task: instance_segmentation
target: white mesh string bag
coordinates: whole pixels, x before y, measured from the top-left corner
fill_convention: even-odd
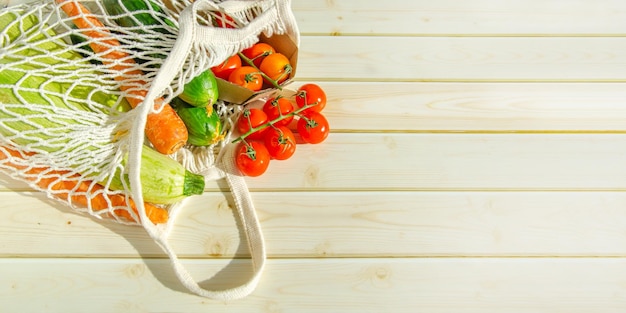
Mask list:
[[[251,293],[258,283],[265,261],[264,243],[258,220],[245,182],[235,167],[229,135],[240,106],[218,101],[215,106],[224,128],[224,139],[208,146],[176,146],[173,153],[156,152],[159,146],[146,130],[151,117],[171,109],[168,103],[182,92],[184,86],[195,77],[258,41],[260,35],[285,34],[299,45],[299,35],[289,0],[229,1],[143,0],[144,10],[130,12],[122,6],[115,12],[107,12],[104,2],[118,0],[40,0],[23,5],[16,5],[0,10],[0,167],[4,172],[76,210],[101,218],[110,218],[119,223],[142,226],[168,255],[176,275],[189,291],[204,297],[221,300],[242,298]],[[209,290],[201,287],[181,263],[167,240],[176,216],[188,195],[174,189],[170,197],[149,199],[150,184],[145,184],[144,169],[162,165],[174,173],[175,179],[160,181],[161,185],[189,183],[191,188],[202,189],[205,181],[227,179],[251,254],[253,274],[246,283],[228,290]],[[119,19],[127,18],[137,20],[138,12],[163,22],[156,25],[119,26]],[[162,138],[174,138],[176,134],[165,133]]]

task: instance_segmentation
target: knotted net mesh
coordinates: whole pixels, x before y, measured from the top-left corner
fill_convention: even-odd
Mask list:
[[[218,112],[226,139],[207,146],[198,147],[185,144],[184,135],[179,132],[180,123],[165,118],[150,120],[152,116],[167,116],[173,112],[169,103],[182,92],[184,86],[195,77],[257,41],[260,32],[270,36],[274,33],[297,33],[287,16],[291,12],[274,0],[250,1],[203,1],[192,10],[187,10],[193,3],[185,0],[41,0],[22,5],[14,5],[0,10],[0,167],[3,171],[77,210],[99,217],[112,218],[121,223],[138,224],[140,219],[130,194],[128,155],[134,149],[141,149],[141,184],[146,215],[155,224],[168,222],[168,209],[187,196],[202,191],[201,181],[215,177],[216,156],[227,142],[230,124],[239,107],[222,101],[215,103],[214,109]],[[133,145],[131,132],[142,111],[132,108],[150,106],[142,146]],[[180,45],[181,38],[191,38],[186,45]],[[157,95],[154,99],[146,99],[149,93]]]

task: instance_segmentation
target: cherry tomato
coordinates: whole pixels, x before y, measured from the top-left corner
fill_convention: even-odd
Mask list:
[[[244,175],[254,177],[262,175],[268,168],[270,160],[270,155],[264,144],[258,141],[252,141],[247,144],[242,142],[237,149],[237,153],[235,157],[235,162],[237,167]]]
[[[243,50],[242,53],[243,55],[252,60],[255,66],[259,67],[265,57],[276,52],[274,48],[270,45],[266,43],[259,42],[248,48]]]
[[[211,69],[215,75],[215,76],[225,80],[228,80],[231,73],[242,65],[241,58],[237,55],[233,55],[227,59],[221,64],[212,68]]]
[[[319,143],[323,141],[327,138],[329,131],[329,124],[326,118],[322,114],[317,112],[312,111],[302,115],[298,121],[297,126],[297,130],[301,137],[304,141],[310,143],[315,144]]]
[[[237,121],[237,128],[241,135],[245,134],[252,129],[264,124],[268,123],[268,118],[266,114],[260,109],[254,108],[249,109],[245,109],[240,115]],[[263,128],[250,134],[247,138],[254,140],[260,140],[262,139],[267,128]]]
[[[285,160],[291,157],[295,153],[296,145],[295,137],[292,131],[288,128],[284,126],[278,126],[280,127],[270,128],[265,135],[264,139],[264,143],[270,155],[274,159],[281,160]]]
[[[214,17],[214,21],[216,26],[223,28],[235,28],[236,23],[235,22],[232,17],[222,12],[217,12],[215,13],[217,17]]]
[[[278,96],[280,97],[271,98],[266,101],[262,109],[266,114],[269,120],[274,120],[282,116],[286,116],[295,110],[293,105],[288,99]],[[286,126],[290,124],[294,117],[293,115],[286,117],[279,121],[274,123],[275,126]]]
[[[232,82],[232,83],[254,91],[258,91],[262,88],[263,84],[263,78],[261,74],[254,67],[248,66],[243,66],[234,70],[229,76],[228,81]]]
[[[264,58],[259,67],[259,69],[273,80],[274,80],[279,84],[286,80],[290,75],[292,71],[292,67],[288,58],[284,55],[280,53],[273,53]]]
[[[295,97],[297,105],[301,108],[308,104],[309,105],[314,105],[310,108],[305,110],[305,112],[311,111],[320,112],[323,110],[326,104],[326,94],[320,86],[316,84],[309,83],[301,86],[296,92],[296,97]]]

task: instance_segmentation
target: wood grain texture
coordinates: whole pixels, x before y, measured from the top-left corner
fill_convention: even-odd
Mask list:
[[[626,154],[626,136],[618,134],[473,134],[337,133],[332,135],[321,145],[300,145],[296,152],[298,156],[285,162],[276,161],[271,163],[266,175],[247,179],[247,185],[253,191],[372,191],[376,190],[391,191],[465,190],[469,191],[490,190],[572,190],[583,191],[626,190],[626,165],[623,161]],[[207,182],[207,190],[218,191],[228,187],[223,180]],[[26,187],[11,180],[4,181],[10,185],[1,185],[4,190]]]
[[[523,35],[527,36],[564,35],[622,35],[626,33],[626,6],[623,2],[614,0],[587,1],[583,0],[558,0],[500,1],[479,0],[467,1],[444,0],[440,1],[416,0],[409,1],[399,0],[378,1],[374,0],[357,1],[343,0],[315,0],[311,1],[293,1],[293,8],[301,30],[304,34],[343,35],[372,35],[376,36],[409,35],[441,36],[446,35]]]
[[[333,132],[454,132],[588,132],[624,132],[626,115],[626,84],[620,83],[597,84],[579,83],[477,83],[369,82],[321,82],[329,98],[325,113],[331,121]],[[306,82],[297,82],[289,87],[294,89]]]
[[[307,1],[292,1],[292,8],[301,32],[305,35],[312,34],[330,36],[350,35],[373,36],[445,36],[453,35],[484,36],[622,36],[626,33],[626,4],[617,0],[545,0],[505,1],[476,0],[459,2],[454,0],[429,1],[425,0],[389,0],[385,1],[367,0],[356,1],[346,0],[311,0]],[[0,6],[32,2],[36,0],[0,0]]]
[[[621,259],[560,259],[460,258],[388,259],[269,260],[266,275],[255,294],[241,301],[223,302],[205,301],[182,291],[165,260],[152,259],[144,260],[125,260],[95,259],[71,259],[62,261],[54,259],[0,259],[0,274],[3,278],[0,301],[14,303],[13,308],[20,312],[85,312],[86,304],[96,312],[207,312],[318,312],[414,312],[418,311],[437,312],[489,313],[494,312],[622,312],[626,307],[624,284],[626,262]],[[185,264],[198,279],[208,278],[204,286],[229,286],[245,276],[250,265],[245,260],[229,262],[225,260],[184,260]],[[215,278],[209,279],[214,272],[219,272]]]
[[[626,82],[626,56],[620,52],[626,50],[626,43],[621,37],[480,37],[476,38],[460,37],[372,37],[354,36],[350,37],[306,36],[301,39],[298,67],[298,78],[303,80],[340,81],[563,81],[567,82],[612,81]]]
[[[626,173],[623,157],[626,152],[626,137],[619,135],[558,134],[554,135],[534,134],[501,135],[447,134],[333,134],[322,146],[308,145],[299,148],[299,157],[287,162],[273,162],[267,176],[248,180],[249,187],[254,190],[405,190],[621,190],[626,186],[622,178]]]
[[[592,256],[626,257],[626,212],[622,209],[626,204],[626,193],[618,192],[333,192],[261,192],[253,195],[271,258],[306,258],[480,256],[557,256],[561,257]],[[41,194],[3,194],[6,203],[22,203],[22,207],[6,205],[0,207],[0,238],[4,238],[0,247],[0,257],[81,257],[148,258],[165,256],[140,227],[131,227],[96,220],[46,201]],[[230,207],[232,200],[228,194],[214,192],[190,199],[176,221],[170,240],[181,258],[220,258],[247,257],[246,243],[242,236],[239,223]]]
[[[325,111],[333,132],[323,145],[300,145],[295,157],[286,162],[272,162],[269,172],[261,178],[247,179],[264,233],[270,259],[260,285],[249,298],[226,303],[199,298],[186,293],[172,272],[163,253],[141,228],[108,223],[78,214],[0,174],[0,312],[316,312],[549,313],[626,312],[626,164],[626,87],[626,2],[615,0],[435,1],[313,0],[291,2],[302,36],[295,87],[308,81],[323,85],[330,99]],[[170,239],[195,278],[212,287],[232,287],[248,278],[250,265],[239,221],[235,219],[226,182],[210,182],[204,195],[190,198],[178,217]]]

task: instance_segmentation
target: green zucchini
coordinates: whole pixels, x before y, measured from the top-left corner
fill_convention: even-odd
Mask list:
[[[216,77],[211,70],[207,70],[194,78],[184,86],[184,91],[178,96],[185,102],[193,106],[202,107],[212,106],[218,100],[218,90]]]
[[[163,9],[154,2],[150,0],[103,0],[104,7],[108,14],[114,17],[115,22],[119,25],[139,34],[147,34],[142,28],[151,29],[163,34],[176,36],[169,29],[177,30],[176,24],[165,16]],[[184,90],[180,97],[186,102],[194,106],[204,107],[212,105],[217,101],[218,95],[217,81],[212,71],[208,69],[184,85]],[[150,52],[148,55],[154,58],[160,58],[165,59],[167,55],[157,52]],[[146,60],[136,58],[137,63],[144,63]],[[162,27],[166,25],[171,28]]]
[[[0,122],[0,135],[10,139],[15,144],[50,153],[57,152],[75,142],[72,138],[67,138],[66,133],[72,128],[98,127],[98,121],[86,119],[76,120],[68,112],[82,111],[103,114],[118,114],[106,108],[112,106],[127,111],[131,107],[117,95],[95,89],[99,82],[86,79],[86,74],[94,78],[98,77],[98,73],[89,71],[91,65],[62,41],[50,39],[58,36],[51,30],[40,32],[38,18],[33,14],[7,11],[0,13],[0,38],[5,38],[0,44],[0,48],[4,53],[0,60]],[[188,171],[178,162],[144,145],[142,152],[142,161],[140,173],[144,201],[158,204],[172,203],[192,194],[202,194],[204,187],[204,177]],[[81,145],[76,148],[94,152],[107,150],[110,140],[92,140],[88,145]],[[119,172],[109,176],[109,181],[99,181],[103,185],[109,184],[111,190],[125,190]],[[75,76],[61,81],[52,80],[59,73],[53,72],[53,68],[62,70],[66,72],[81,69]],[[95,107],[88,105],[87,100],[98,102],[103,105],[98,113]],[[30,42],[35,48],[30,48],[19,42]],[[71,168],[78,165],[68,160],[67,165]],[[28,58],[33,62],[27,64],[19,61]],[[45,118],[48,116],[59,116],[54,119]],[[92,177],[100,173],[93,173]]]
[[[176,29],[176,24],[168,18],[166,16],[163,11],[156,3],[151,0],[104,0],[103,4],[107,14],[113,16],[115,23],[133,32],[146,36],[156,36],[154,32],[166,35],[175,36],[170,29]],[[139,47],[135,47],[132,49],[141,52],[139,53],[147,57],[135,57],[135,61],[140,64],[148,62],[149,58],[156,59],[164,59],[168,56],[161,52],[164,48],[152,47],[151,51],[145,51]],[[158,67],[158,64],[151,63],[150,67]],[[144,31],[148,29],[152,30],[152,33]],[[169,29],[164,26],[169,26]]]
[[[87,37],[86,37],[77,31],[77,27],[74,25],[71,26],[73,31],[69,36],[71,41],[74,47],[74,51],[78,52],[82,57],[88,59],[91,64],[97,65],[101,65],[102,62],[89,56],[95,55],[87,40]]]
[[[222,124],[216,110],[214,110],[212,105],[203,108],[190,105],[178,97],[173,99],[171,104],[185,124],[188,130],[189,135],[188,139],[188,143],[197,146],[207,146],[218,142],[223,139]]]
[[[157,204],[171,204],[182,200],[188,196],[202,194],[204,190],[205,184],[203,176],[189,172],[178,162],[146,146],[143,146],[141,157],[141,169],[140,173],[142,193],[145,202]],[[128,175],[120,175],[119,171],[112,176],[109,185],[109,189],[114,190],[122,190],[126,188],[130,188],[130,183]],[[121,164],[126,164],[127,160],[125,158]],[[120,177],[124,177],[124,183]]]
[[[145,26],[149,27],[160,33],[168,35],[175,35],[165,27],[158,27],[166,25],[176,29],[176,24],[165,15],[161,7],[151,0],[103,0],[104,7],[108,14],[112,16],[118,16],[114,21],[119,25],[131,29],[136,33],[146,34],[141,28]],[[138,12],[131,15],[128,12]]]

